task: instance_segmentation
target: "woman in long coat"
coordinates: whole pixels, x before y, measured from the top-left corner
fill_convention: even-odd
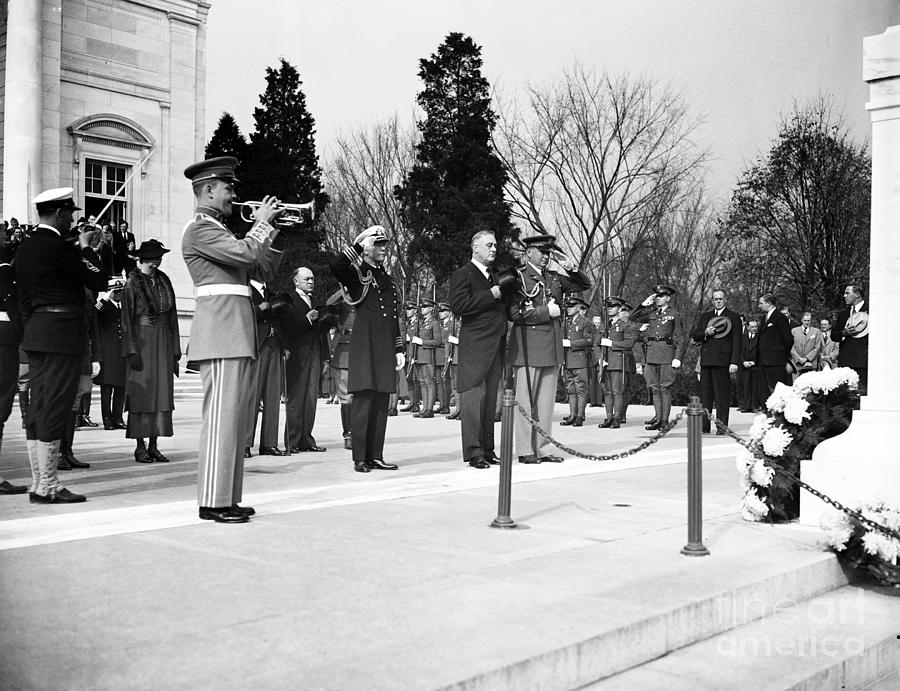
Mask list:
[[[128,413],[126,438],[136,439],[135,460],[142,463],[169,461],[157,448],[157,437],[162,436],[169,437],[173,435],[172,416],[174,405],[174,375],[178,374],[178,364],[181,356],[175,297],[171,282],[167,275],[158,269],[163,255],[169,251],[156,240],[152,239],[143,242],[137,251],[137,266],[129,275],[123,292],[122,311],[123,354],[128,360],[125,394]],[[149,441],[145,447],[145,436]]]

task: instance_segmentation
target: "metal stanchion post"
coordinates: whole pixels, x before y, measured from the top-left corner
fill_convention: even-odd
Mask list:
[[[703,545],[702,538],[702,416],[706,414],[697,396],[691,396],[689,405],[686,410],[687,415],[688,445],[688,543],[682,548],[681,553],[688,556],[704,556],[709,555],[709,550]]]
[[[517,528],[517,524],[510,518],[511,498],[511,475],[513,448],[513,435],[515,395],[512,389],[505,389],[502,398],[501,446],[499,495],[498,502],[498,514],[491,524],[491,527],[508,529]]]

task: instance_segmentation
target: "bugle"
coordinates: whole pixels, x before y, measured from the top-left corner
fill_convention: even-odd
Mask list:
[[[283,213],[275,219],[275,225],[291,226],[304,221],[306,215],[312,221],[315,216],[314,200],[309,202],[297,204],[285,203],[279,203],[275,205],[275,210]],[[253,216],[262,203],[261,201],[253,201],[239,202],[233,201],[232,205],[241,207],[240,211],[241,217],[244,221],[251,223],[255,220]]]

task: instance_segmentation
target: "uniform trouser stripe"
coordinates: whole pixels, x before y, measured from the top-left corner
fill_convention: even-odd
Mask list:
[[[516,367],[516,399],[526,410],[530,410],[532,418],[546,434],[550,435],[558,375],[558,366],[547,366],[543,367]],[[543,457],[549,455],[553,449],[553,445],[542,436],[538,435],[516,410],[515,435],[515,442],[518,455]],[[528,374],[530,376],[533,405],[529,400]]]

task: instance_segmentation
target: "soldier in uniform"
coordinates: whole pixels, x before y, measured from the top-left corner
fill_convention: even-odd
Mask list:
[[[348,303],[356,309],[356,316],[350,340],[348,390],[353,396],[351,415],[352,454],[355,472],[367,473],[373,470],[397,470],[397,465],[384,462],[383,451],[390,394],[395,391],[395,371],[401,371],[405,365],[404,347],[398,319],[399,293],[392,279],[383,267],[388,240],[383,227],[375,225],[361,232],[351,245],[346,246],[331,265],[332,272],[344,289]]]
[[[19,364],[18,346],[21,341],[22,326],[16,309],[15,286],[12,266],[9,262],[5,246],[0,248],[0,447],[2,447],[2,439],[3,427],[10,415],[17,387]],[[23,494],[28,491],[28,487],[23,485],[13,485],[0,476],[0,494]]]
[[[412,416],[418,418],[434,418],[433,410],[437,395],[437,389],[435,377],[438,359],[437,352],[443,349],[443,343],[440,324],[433,314],[436,303],[430,299],[426,298],[422,300],[419,329],[416,335],[412,337],[412,343],[418,346],[415,364],[417,379],[423,393],[422,410]]]
[[[414,365],[419,347],[413,343],[413,339],[417,334],[419,323],[418,307],[415,303],[407,302],[405,306],[405,359],[409,366],[405,376],[410,399],[406,407],[400,409],[400,412],[410,412],[415,413],[420,412],[421,390]]]
[[[658,285],[655,292],[646,298],[630,317],[633,322],[649,324],[644,333],[647,349],[643,371],[652,395],[655,412],[655,420],[647,424],[646,430],[657,430],[667,425],[671,407],[671,390],[687,346],[687,333],[681,314],[669,307],[671,297],[676,294],[675,288],[665,285]]]
[[[283,341],[276,328],[272,302],[266,298],[266,286],[261,282],[250,280],[251,295],[256,323],[256,339],[259,357],[254,361],[253,376],[255,383],[251,384],[251,392],[255,387],[256,395],[254,399],[245,447],[245,457],[250,457],[256,431],[259,405],[262,404],[259,455],[286,456],[288,451],[278,448],[278,436],[281,404],[282,386],[284,374]]]
[[[558,369],[563,360],[561,308],[564,293],[585,291],[592,286],[590,279],[578,270],[576,263],[558,249],[553,235],[538,235],[523,239],[526,250],[526,265],[518,271],[521,284],[520,293],[510,302],[509,318],[513,323],[508,356],[516,370],[516,401],[531,413],[530,417],[549,435],[550,431],[558,377]],[[550,454],[551,444],[519,416],[515,428],[516,445],[520,463],[563,462],[563,458]],[[551,254],[554,262],[551,269]]]
[[[437,321],[440,326],[440,332],[442,345],[435,350],[435,380],[437,395],[440,406],[437,413],[446,415],[450,413],[449,405],[450,391],[450,375],[447,358],[447,339],[449,335],[449,327],[451,319],[450,309],[448,303],[437,303],[436,307],[437,315]]]
[[[594,331],[593,323],[585,316],[588,304],[576,295],[568,298],[566,305],[568,318],[566,322],[566,334],[563,340],[565,367],[564,373],[570,409],[570,414],[559,424],[566,426],[582,427],[584,421],[589,392],[589,382],[588,377]]]
[[[73,212],[78,209],[74,202],[72,188],[58,188],[41,193],[34,200],[41,221],[17,252],[14,267],[20,309],[24,322],[23,348],[28,355],[30,379],[30,399],[26,419],[26,443],[33,476],[30,498],[31,503],[73,503],[85,501],[85,497],[71,492],[58,484],[57,455],[78,388],[83,355],[87,346],[85,287],[97,293],[107,286],[107,277],[100,267],[91,263],[88,233],[80,233],[77,247],[63,237],[71,230]]]
[[[352,449],[351,419],[352,413],[352,395],[348,390],[350,343],[356,315],[355,309],[348,304],[344,298],[342,290],[329,297],[328,303],[336,305],[338,310],[338,321],[331,361],[331,365],[336,393],[340,405],[342,429],[345,449]]]
[[[633,306],[624,301],[619,310],[619,319],[629,322],[634,330],[635,342],[633,346],[629,351],[625,352],[625,360],[624,383],[622,405],[620,416],[620,425],[626,424],[627,420],[627,410],[633,394],[637,371],[636,365],[635,350],[640,351],[641,347],[640,342],[640,331],[638,326],[630,321],[630,316],[633,311]]]
[[[442,404],[441,413],[448,415],[449,419],[459,419],[458,406],[459,406],[456,383],[456,364],[458,345],[458,331],[459,327],[457,320],[450,307],[449,303],[443,302],[439,304],[439,315],[442,326],[442,336],[444,343],[444,359],[445,363],[443,367],[440,382],[444,386],[445,393],[442,399],[446,404]],[[451,398],[455,403],[455,410],[451,411],[449,407]]]
[[[277,198],[266,196],[254,213],[255,222],[244,238],[238,239],[223,224],[233,211],[236,158],[226,156],[201,161],[186,168],[184,174],[191,181],[197,205],[195,216],[184,228],[181,251],[197,292],[189,349],[189,359],[198,363],[203,385],[202,417],[199,443],[198,498],[200,518],[223,523],[244,523],[256,512],[250,507],[241,507],[245,439],[250,415],[254,414],[256,389],[251,387],[253,360],[257,357],[256,322],[250,297],[249,277],[262,282],[271,279],[283,256],[278,246],[279,230],[270,223],[280,214]],[[223,327],[228,329],[227,337],[223,337]]]
[[[632,350],[638,335],[638,329],[627,317],[627,312],[623,312],[624,300],[617,296],[609,296],[606,300],[606,304],[609,321],[607,331],[594,341],[594,353],[602,372],[606,418],[597,427],[619,429],[625,418],[625,402],[626,380],[629,371],[633,366],[633,357]]]

